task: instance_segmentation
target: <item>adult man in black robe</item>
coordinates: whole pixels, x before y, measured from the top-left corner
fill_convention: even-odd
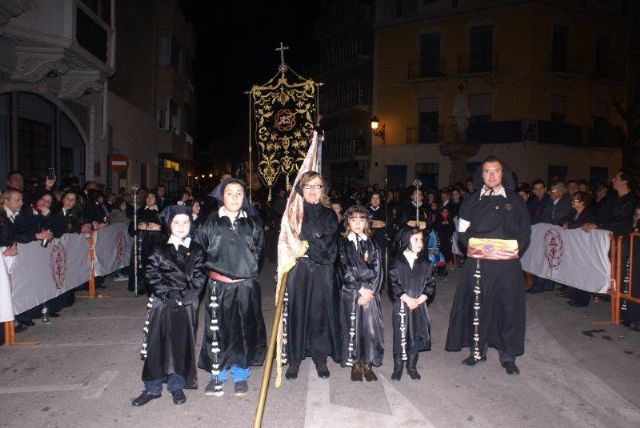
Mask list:
[[[498,158],[490,156],[483,162],[476,178],[476,190],[463,203],[460,210],[458,231],[461,243],[467,250],[468,258],[464,266],[463,277],[457,288],[452,308],[446,346],[446,351],[459,351],[463,347],[470,347],[470,356],[462,362],[470,366],[486,359],[486,352],[489,345],[499,350],[501,364],[508,374],[518,374],[519,370],[515,363],[516,357],[524,353],[525,318],[525,297],[522,270],[519,258],[528,245],[530,237],[530,226],[527,208],[519,195],[510,189],[514,188],[510,169]]]

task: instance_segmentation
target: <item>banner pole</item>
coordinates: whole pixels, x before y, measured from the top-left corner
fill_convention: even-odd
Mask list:
[[[263,373],[259,395],[258,403],[254,420],[253,428],[259,428],[261,427],[264,410],[272,368],[277,339],[280,323],[281,316],[283,311],[284,297],[287,287],[288,272],[285,272],[283,276],[279,291],[274,317],[274,321],[271,330],[271,334],[265,360]]]

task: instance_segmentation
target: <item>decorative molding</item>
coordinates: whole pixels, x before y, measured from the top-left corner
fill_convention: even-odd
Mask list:
[[[69,99],[78,98],[84,95],[87,91],[100,92],[105,85],[101,79],[100,72],[96,70],[90,71],[73,70],[61,76],[60,84],[60,89],[58,95],[59,98],[64,99]]]
[[[58,48],[32,47],[16,46],[16,67],[12,75],[13,79],[31,82],[37,82],[46,76],[50,71],[54,71],[58,74],[63,74],[69,71],[70,68],[64,60],[64,48]]]

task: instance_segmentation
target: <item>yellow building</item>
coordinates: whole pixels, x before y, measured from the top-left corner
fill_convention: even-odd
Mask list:
[[[389,183],[408,184],[417,176],[428,186],[441,187],[449,184],[451,162],[441,151],[454,142],[454,115],[458,121],[458,129],[466,128],[468,143],[478,151],[466,161],[466,175],[470,174],[486,155],[495,154],[510,164],[521,181],[559,177],[600,181],[612,175],[621,165],[620,143],[622,122],[612,103],[615,99],[626,105],[630,83],[631,20],[624,0],[582,1],[578,0],[546,1],[427,0],[421,1],[377,0],[374,53],[374,112],[380,124],[372,143],[371,182],[382,182],[387,171]]]

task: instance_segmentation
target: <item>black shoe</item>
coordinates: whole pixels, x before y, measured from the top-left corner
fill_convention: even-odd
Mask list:
[[[404,362],[399,354],[393,354],[394,362],[394,369],[392,374],[391,377],[392,380],[397,380],[397,381],[401,380],[402,374],[403,372]]]
[[[363,368],[361,362],[357,362],[353,363],[353,364],[350,377],[351,381],[362,381],[363,379]]]
[[[28,320],[24,321],[24,323],[26,326],[35,326],[35,324],[33,320]]]
[[[500,363],[502,364],[500,365],[506,370],[507,374],[519,374],[520,372],[519,368],[516,366],[515,362],[511,361],[507,362]]]
[[[462,363],[468,366],[473,366],[480,362],[486,361],[487,358],[486,355],[481,355],[481,356],[480,360],[476,360],[474,356],[472,355],[470,355],[470,356],[463,360]]]
[[[60,314],[56,312],[51,312],[50,314],[49,312],[49,317],[54,318],[60,317]]]
[[[413,380],[417,380],[421,379],[421,377],[416,368],[418,359],[418,354],[413,354],[415,355],[409,355],[407,360],[406,369],[407,373],[410,377]]]
[[[313,358],[313,359],[316,366],[317,373],[320,378],[328,378],[330,375],[326,362],[327,362],[327,356],[325,355],[318,355]]]
[[[173,399],[173,403],[177,405],[182,404],[186,402],[186,397],[182,389],[181,389],[176,390],[171,392]]]
[[[133,406],[142,406],[153,400],[158,398],[162,395],[158,394],[158,395],[151,394],[146,390],[144,390],[140,395],[131,402]]]
[[[300,367],[301,361],[297,360],[299,361],[290,361],[287,369],[285,374],[285,378],[288,379],[296,379],[298,376],[299,369]]]
[[[364,364],[363,367],[363,375],[367,382],[375,381],[379,380],[378,379],[372,368],[372,364]]]
[[[15,325],[14,330],[15,333],[19,333],[23,332],[27,330],[27,326],[24,324],[23,324],[20,323]]]

